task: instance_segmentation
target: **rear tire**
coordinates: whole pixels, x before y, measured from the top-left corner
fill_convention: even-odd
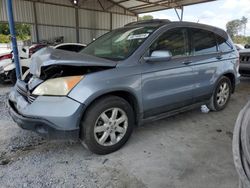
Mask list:
[[[224,77],[221,77],[217,84],[213,94],[208,105],[208,108],[213,111],[220,111],[224,109],[227,105],[231,97],[232,89],[232,85],[231,81],[228,77],[222,76]]]
[[[106,96],[95,101],[87,110],[83,118],[81,123],[81,127],[80,138],[84,146],[94,153],[101,155],[111,153],[121,148],[127,141],[131,135],[133,130],[134,124],[134,113],[132,108],[128,102],[122,98],[115,96]]]

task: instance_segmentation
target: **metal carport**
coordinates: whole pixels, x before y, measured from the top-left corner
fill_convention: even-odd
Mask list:
[[[87,43],[91,42],[93,38],[96,38],[111,30],[122,26],[127,23],[138,20],[138,14],[143,13],[174,8],[183,10],[184,6],[207,2],[215,0],[0,0],[0,22],[5,22],[9,21],[10,26],[14,25],[10,15],[12,15],[16,23],[24,23],[31,24],[32,28],[32,41],[37,42],[41,40],[51,38],[57,36],[64,36],[65,42],[76,42]],[[13,43],[15,43],[15,37],[12,32]],[[10,7],[13,2],[13,13]],[[9,20],[7,14],[7,9],[9,9]],[[18,65],[18,61],[15,57],[15,61]],[[17,69],[17,75],[19,75],[19,71]],[[179,16],[180,20],[183,16]]]

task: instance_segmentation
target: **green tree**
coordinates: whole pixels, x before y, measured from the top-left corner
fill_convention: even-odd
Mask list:
[[[234,36],[233,41],[235,42],[233,43],[244,44],[248,44],[249,42],[250,37],[240,36]]]
[[[226,24],[226,28],[228,33],[231,37],[232,38],[237,35],[238,35],[239,31],[242,29],[242,21],[238,19],[230,21]]]
[[[31,26],[28,24],[21,24],[17,23],[19,24],[15,24],[15,28],[16,34],[18,40],[26,40],[30,38],[31,32]],[[9,25],[6,23],[0,23],[0,32],[1,38],[0,42],[10,42],[9,37],[10,36]]]
[[[27,38],[27,36],[30,36],[31,34],[30,28],[31,29],[30,25],[26,24],[16,24],[15,27],[16,31],[16,35],[21,39],[23,40]]]
[[[139,17],[139,20],[152,20],[153,18],[153,16],[151,15],[145,15],[141,17]]]
[[[7,23],[0,23],[0,34],[7,35],[11,34],[10,33],[9,28]]]
[[[244,15],[241,19],[241,22],[243,26],[244,34],[245,36],[246,34],[246,26],[248,22],[248,17],[247,19]]]

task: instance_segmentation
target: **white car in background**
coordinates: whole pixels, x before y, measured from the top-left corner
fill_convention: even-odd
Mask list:
[[[234,44],[237,50],[239,51],[245,49],[244,45],[240,44]]]
[[[12,51],[7,51],[9,52],[1,53],[0,56],[0,82],[3,83],[10,80],[11,82],[15,82],[16,80],[15,68],[15,64],[13,62],[13,55]],[[28,69],[30,61],[28,60],[29,58],[29,51],[28,47],[24,47],[26,48],[18,48],[19,55],[21,67],[22,67],[22,72],[24,72]]]
[[[3,83],[9,81],[10,81],[14,84],[16,81],[15,65],[13,61],[13,56],[11,51],[0,54],[0,82]],[[19,59],[21,67],[22,75],[22,79],[24,79],[29,73],[29,67],[31,60],[31,55],[35,53],[37,51],[43,48],[49,46],[42,44],[36,44],[29,47],[24,47],[20,49],[21,48],[18,49],[19,53]],[[75,52],[79,52],[87,46],[85,44],[75,43],[63,43],[55,46],[51,46],[52,48],[69,51]]]

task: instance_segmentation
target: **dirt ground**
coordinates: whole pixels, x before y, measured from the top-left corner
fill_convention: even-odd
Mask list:
[[[79,142],[61,141],[51,141],[45,140],[34,133],[19,129],[8,115],[5,102],[10,86],[6,85],[0,87],[0,187],[70,187],[129,188],[138,188],[142,187],[159,188],[236,188],[238,183],[238,177],[234,167],[231,150],[232,134],[236,118],[240,110],[246,103],[250,96],[250,79],[244,78],[237,91],[232,97],[231,101],[225,110],[217,113],[211,112],[207,114],[201,113],[199,108],[188,112],[149,124],[143,126],[136,129],[127,144],[120,150],[114,153],[104,156],[100,156],[93,154],[82,147]]]

